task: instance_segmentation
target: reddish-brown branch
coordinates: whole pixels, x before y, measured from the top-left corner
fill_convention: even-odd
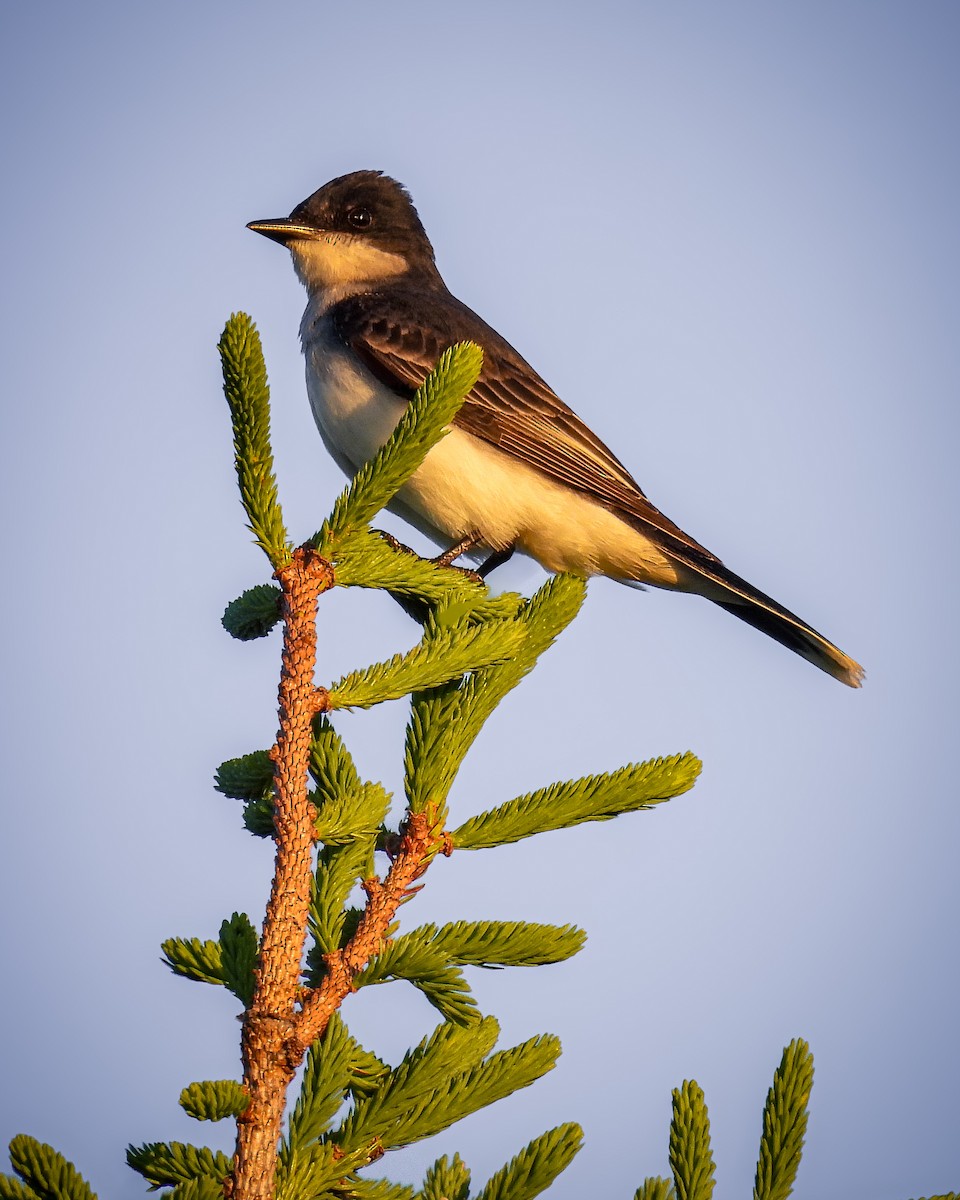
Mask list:
[[[354,934],[344,948],[325,956],[326,974],[320,985],[305,995],[294,1033],[292,1049],[298,1057],[324,1032],[331,1016],[353,989],[353,979],[380,949],[400,905],[409,894],[414,883],[424,872],[443,841],[443,833],[427,813],[420,812],[408,815],[401,834],[399,846],[383,883],[375,877],[364,882],[367,902]]]
[[[277,575],[283,591],[284,634],[279,702],[280,729],[272,755],[274,762],[276,852],[274,878],[263,929],[254,998],[244,1017],[241,1039],[244,1087],[250,1101],[239,1119],[233,1170],[223,1187],[230,1200],[271,1200],[274,1190],[279,1143],[287,1089],[310,1044],[322,1035],[332,1014],[353,988],[354,977],[380,949],[397,910],[439,849],[446,852],[441,820],[422,812],[407,816],[384,882],[374,877],[363,882],[368,899],[356,930],[344,948],[326,956],[327,973],[319,987],[305,992],[300,984],[311,892],[315,811],[308,798],[308,766],[313,717],[327,706],[327,693],[314,685],[318,596],[333,585],[332,567],[313,551],[302,547]]]
[[[272,755],[274,762],[276,852],[274,877],[263,929],[254,997],[244,1017],[241,1042],[245,1089],[249,1096],[248,1107],[239,1119],[234,1169],[225,1189],[234,1200],[269,1200],[273,1192],[277,1153],[287,1089],[298,1063],[289,1061],[287,1047],[294,1028],[311,890],[313,829],[307,774],[313,717],[323,705],[314,681],[316,654],[316,619],[319,594],[333,586],[332,567],[311,549],[296,550],[291,563],[276,574],[283,592],[284,632],[279,700],[279,733]]]

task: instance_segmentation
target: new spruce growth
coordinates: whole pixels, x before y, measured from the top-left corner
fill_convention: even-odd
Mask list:
[[[438,1158],[419,1186],[369,1177],[370,1165],[539,1080],[558,1063],[560,1041],[547,1032],[514,1046],[499,1046],[499,1024],[479,1010],[466,972],[479,967],[537,967],[576,955],[587,935],[576,927],[481,919],[417,924],[415,898],[435,858],[512,843],[542,833],[651,808],[692,788],[701,765],[691,753],[659,758],[500,799],[487,811],[450,822],[449,795],[465,757],[488,717],[575,617],[585,599],[585,582],[570,576],[555,576],[530,598],[511,593],[493,596],[478,576],[420,558],[370,529],[370,523],[439,442],[480,373],[482,352],[468,343],[445,351],[379,454],[358,472],[316,534],[294,549],[281,513],[270,442],[269,393],[259,338],[248,316],[230,318],[219,345],[232,424],[238,484],[248,524],[274,573],[228,605],[222,623],[241,642],[282,627],[278,733],[271,748],[242,748],[216,772],[216,789],[241,802],[240,816],[251,833],[276,840],[275,876],[262,924],[236,912],[222,922],[217,938],[173,937],[163,944],[164,961],[179,976],[228,989],[242,1010],[241,1079],[189,1082],[179,1104],[194,1120],[236,1123],[235,1155],[185,1143],[150,1142],[127,1149],[128,1165],[172,1200],[528,1200],[547,1189],[580,1149],[582,1130],[570,1122],[544,1133],[516,1152],[486,1183],[476,1184],[459,1156]],[[420,623],[416,644],[319,687],[315,681],[318,601],[334,586],[387,591]],[[765,1107],[754,1200],[783,1200],[792,1190],[804,1137],[813,1061],[804,1042],[786,1049]],[[436,1010],[438,1025],[394,1066],[357,1041],[346,1023],[352,991],[396,983],[414,986]],[[396,826],[388,822],[392,798],[380,783],[363,779],[337,728],[335,713],[410,698],[404,754],[404,812]],[[687,1081],[674,1094],[668,1153],[673,1180],[652,1176],[636,1191],[636,1200],[711,1200],[714,1177],[706,1104],[697,1083]],[[75,1168],[50,1147],[21,1134],[9,1146],[13,1175],[0,1175],[0,1200],[96,1200]]]

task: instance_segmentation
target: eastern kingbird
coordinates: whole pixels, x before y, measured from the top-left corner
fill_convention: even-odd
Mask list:
[[[487,567],[519,548],[546,568],[701,594],[851,687],[860,686],[864,669],[807,624],[741,578],[654,507],[619,460],[500,335],[450,293],[438,271],[433,249],[405,187],[378,171],[357,171],[330,181],[294,209],[288,218],[250,222],[248,227],[287,247],[309,298],[301,326],[308,395],[324,444],[348,475],[373,456],[389,436],[410,398],[448,346],[468,339],[483,348],[483,373],[454,420],[453,429],[430,453],[390,506],[438,542],[454,545],[455,553],[480,547],[491,554]]]

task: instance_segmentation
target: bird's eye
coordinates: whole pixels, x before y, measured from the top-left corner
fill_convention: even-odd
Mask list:
[[[363,229],[367,228],[372,224],[373,218],[372,214],[369,209],[363,208],[356,208],[350,210],[347,214],[347,220],[350,225],[358,229]]]

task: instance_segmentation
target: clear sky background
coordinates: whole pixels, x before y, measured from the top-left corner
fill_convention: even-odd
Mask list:
[[[957,742],[958,282],[960,11],[954,3],[356,3],[173,3],[7,4],[2,15],[3,450],[5,823],[0,848],[2,999],[0,1144],[24,1130],[63,1149],[106,1197],[143,1194],[121,1159],[125,1143],[180,1137],[230,1147],[228,1130],[190,1123],[175,1103],[186,1082],[237,1074],[237,1028],[228,996],[175,979],[157,960],[164,936],[212,936],[234,908],[261,917],[272,853],[241,830],[238,805],[211,790],[216,764],[273,740],[278,639],[242,647],[219,629],[224,603],[268,574],[242,523],[215,347],[226,316],[243,308],[260,324],[271,374],[280,493],[295,537],[315,530],[343,483],[317,438],[305,398],[297,329],[304,298],[284,251],[243,229],[249,219],[280,216],[333,175],[383,167],[410,186],[450,288],[497,327],[617,452],[659,506],[731,566],[809,620],[867,666],[867,686],[855,694],[702,600],[594,582],[583,615],[490,723],[455,788],[454,812],[465,815],[546,782],[690,748],[706,763],[695,791],[651,813],[437,864],[407,921],[494,917],[577,923],[589,930],[588,948],[569,965],[477,975],[480,1005],[501,1018],[505,1046],[544,1030],[560,1034],[565,1055],[544,1082],[383,1165],[395,1177],[414,1181],[438,1153],[461,1150],[481,1183],[535,1134],[566,1119],[584,1124],[587,1145],[551,1195],[629,1197],[645,1175],[665,1171],[671,1087],[695,1076],[710,1105],[721,1200],[749,1194],[766,1090],[784,1044],[799,1034],[812,1043],[817,1073],[798,1195],[896,1200],[960,1187]],[[322,603],[319,681],[412,644],[416,630],[387,598],[340,593]],[[350,1000],[345,1017],[372,1048],[395,1060],[433,1025],[433,1009],[403,984]],[[339,722],[368,776],[399,786],[403,704]],[[529,592],[544,578],[532,562],[514,561],[495,580]]]

